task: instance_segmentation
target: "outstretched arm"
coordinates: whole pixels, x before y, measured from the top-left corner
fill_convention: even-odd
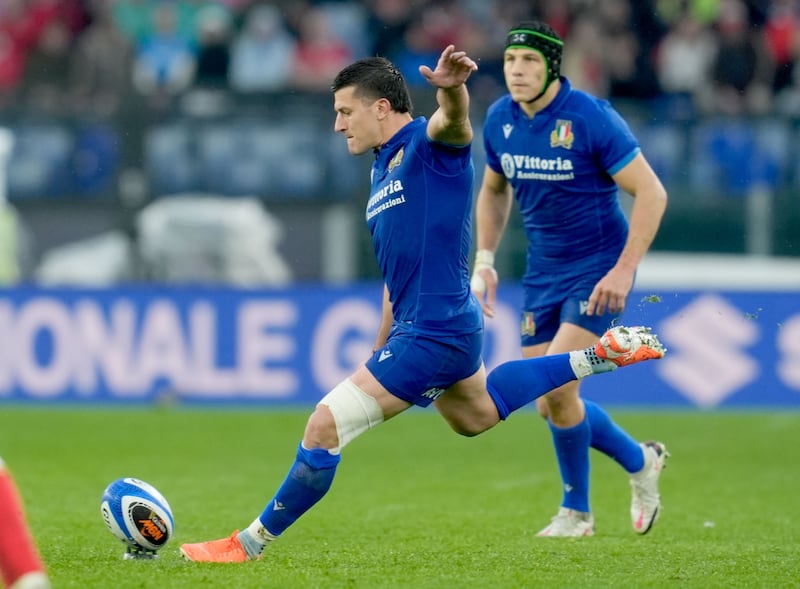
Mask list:
[[[472,140],[473,134],[469,116],[469,95],[465,84],[472,72],[477,70],[477,64],[462,51],[456,51],[454,45],[449,45],[442,53],[434,70],[424,65],[419,68],[420,72],[432,86],[437,87],[437,100],[439,107],[429,119],[427,133],[432,140],[452,145],[468,145]]]

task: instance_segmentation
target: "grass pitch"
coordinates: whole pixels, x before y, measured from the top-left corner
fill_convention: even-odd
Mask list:
[[[611,411],[616,420],[638,438],[663,440],[673,455],[662,478],[663,515],[649,535],[639,537],[630,529],[628,482],[621,469],[597,452],[592,455],[592,504],[597,522],[595,538],[545,539],[534,536],[556,511],[561,495],[548,429],[532,412],[521,412],[484,435],[468,440],[452,433],[434,411],[415,409],[355,441],[345,452],[331,493],[267,550],[262,561],[235,565],[199,565],[182,561],[177,550],[181,543],[218,538],[250,523],[271,497],[291,463],[309,410],[287,411],[173,408],[61,409],[3,406],[0,410],[0,450],[24,494],[28,518],[56,588],[349,588],[694,587],[701,588],[800,587],[800,534],[794,525],[800,512],[800,413],[649,412]],[[156,562],[121,561],[123,546],[105,528],[98,508],[105,485],[121,476],[134,476],[152,483],[171,501],[177,531]]]

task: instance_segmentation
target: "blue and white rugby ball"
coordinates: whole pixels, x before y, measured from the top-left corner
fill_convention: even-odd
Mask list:
[[[101,514],[106,525],[112,534],[130,546],[152,551],[158,551],[169,541],[173,534],[174,526],[173,514],[169,504],[163,495],[154,486],[135,478],[121,478],[110,483],[103,493],[101,501]]]

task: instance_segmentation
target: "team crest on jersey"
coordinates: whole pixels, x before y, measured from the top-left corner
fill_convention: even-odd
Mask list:
[[[508,123],[502,126],[502,129],[505,139],[508,139],[513,129],[513,125],[512,125]]]
[[[571,149],[574,138],[574,135],[572,131],[572,121],[566,120],[557,120],[555,127],[550,136],[550,146],[554,148],[557,147],[563,147],[567,149]]]
[[[398,167],[401,164],[404,153],[402,146],[400,149],[394,156],[390,161],[388,165],[388,172],[392,172],[394,168]]]
[[[536,326],[533,312],[525,312],[522,314],[521,327],[521,335],[526,336],[534,336],[536,332]]]

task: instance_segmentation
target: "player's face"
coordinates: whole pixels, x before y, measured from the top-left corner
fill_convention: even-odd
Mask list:
[[[506,84],[512,98],[516,102],[522,102],[530,100],[537,96],[543,89],[547,78],[547,64],[541,53],[532,49],[511,48],[504,52],[504,75]]]
[[[334,127],[336,132],[340,132],[345,136],[349,152],[353,155],[360,155],[382,144],[381,135],[381,130],[378,117],[379,112],[377,100],[371,102],[355,96],[355,89],[351,87],[346,87],[334,92],[334,107],[336,114]]]

